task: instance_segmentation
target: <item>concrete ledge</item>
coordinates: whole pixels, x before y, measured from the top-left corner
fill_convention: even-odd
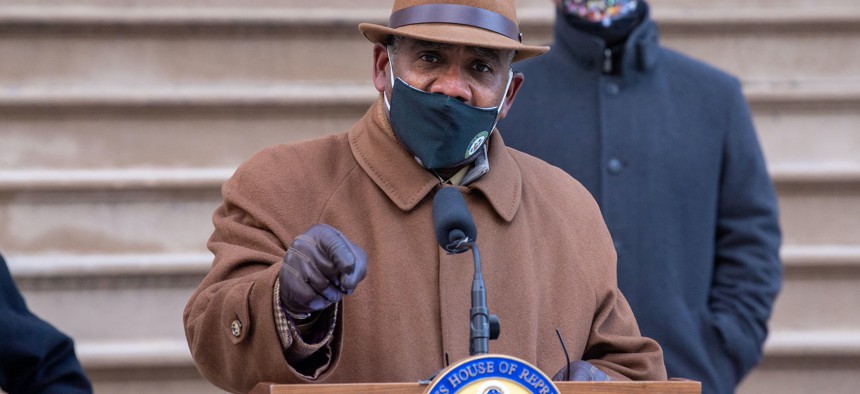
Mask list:
[[[221,168],[203,169],[164,168],[160,169],[90,169],[52,170],[0,170],[0,192],[21,191],[62,191],[121,190],[144,189],[148,190],[163,189],[220,189],[221,185],[232,175],[235,169],[231,168]]]
[[[860,105],[860,78],[808,78],[793,80],[742,80],[745,97],[753,105],[778,105],[801,104],[805,105],[814,104],[822,105],[841,104]]]
[[[33,279],[42,278],[61,277],[74,278],[81,277],[140,276],[164,276],[203,275],[209,271],[213,257],[210,253],[188,253],[184,254],[134,254],[112,255],[42,255],[20,256],[5,256],[11,272],[15,278],[29,278]]]
[[[781,250],[781,255],[783,263],[786,267],[799,268],[807,268],[814,267],[823,269],[828,268],[860,268],[860,245],[784,245]]]
[[[90,86],[31,86],[0,90],[0,109],[21,109],[49,107],[53,109],[88,107],[97,107],[101,109],[151,107],[181,107],[186,108],[267,106],[303,108],[325,106],[365,106],[377,99],[378,94],[368,82],[345,84],[296,83],[260,86],[242,85],[168,86],[161,87],[141,86],[124,86],[95,88]],[[760,81],[743,81],[746,98],[753,105],[828,104],[860,104],[860,78],[845,79],[809,79]]]
[[[88,369],[115,369],[178,366],[194,366],[187,344],[184,340],[164,339],[148,339],[139,341],[109,342],[77,342],[76,352],[84,367]],[[771,334],[765,345],[765,356],[770,357],[790,358],[813,357],[860,357],[860,331],[818,330],[816,331],[778,331]]]
[[[148,340],[135,341],[92,343],[84,342],[76,344],[76,353],[83,366],[88,369],[161,368],[175,366],[190,366],[194,365],[187,343],[183,340],[163,339],[146,339]]]
[[[209,270],[214,257],[208,252],[201,253],[88,255],[10,255],[5,258],[14,277],[31,279],[65,277],[74,278],[83,277],[136,276],[162,276],[205,275]],[[785,245],[780,252],[786,268],[860,268],[860,245]]]
[[[104,169],[0,170],[0,192],[71,191],[140,190],[161,190],[218,189],[234,173],[234,168],[160,168],[156,169]],[[813,163],[793,165],[774,165],[769,169],[776,186],[800,184],[842,184],[851,185],[860,184],[860,165],[837,165]]]
[[[826,163],[795,163],[789,164],[770,165],[769,168],[773,181],[778,186],[798,184],[856,184],[860,183],[860,163],[844,163],[840,164]]]
[[[769,357],[849,357],[855,358],[860,357],[860,331],[854,330],[811,330],[809,331],[781,331],[773,332],[765,343],[765,355]]]
[[[358,23],[367,22],[386,24],[390,9],[372,8],[349,9],[349,13],[337,8],[225,7],[114,7],[80,6],[51,7],[45,6],[2,6],[0,10],[0,26],[21,28],[46,26],[81,29],[129,28],[151,30],[161,30],[172,27],[185,28],[246,28],[250,27],[283,28],[306,28],[347,29],[354,32]],[[860,28],[860,11],[855,7],[824,7],[799,10],[790,8],[770,7],[748,8],[692,7],[676,7],[656,6],[653,15],[663,28],[749,27],[759,30],[782,26],[795,28],[806,26],[828,29],[843,28]],[[548,28],[553,22],[554,12],[551,6],[541,7],[523,7],[517,12],[523,29]]]
[[[25,87],[0,91],[0,108],[34,108],[50,107],[54,109],[84,107],[115,108],[162,107],[232,107],[264,106],[295,107],[341,106],[358,105],[367,106],[377,99],[378,94],[368,80],[367,84],[335,85],[313,84],[290,84],[259,86],[240,85],[236,86],[222,85],[173,87],[120,86],[113,88],[69,87]]]

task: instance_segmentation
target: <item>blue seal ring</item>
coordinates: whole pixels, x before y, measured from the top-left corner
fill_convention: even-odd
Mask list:
[[[528,363],[515,357],[500,355],[482,355],[468,358],[449,367],[433,381],[426,393],[431,394],[477,393],[482,394],[500,394],[526,392],[536,394],[558,394],[559,390],[550,379],[540,370]]]

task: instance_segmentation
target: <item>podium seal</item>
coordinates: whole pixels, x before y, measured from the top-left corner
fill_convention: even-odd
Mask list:
[[[450,366],[437,377],[426,392],[428,394],[523,394],[527,393],[538,394],[558,394],[558,389],[546,375],[535,367],[524,361],[513,357],[501,355],[481,355],[468,358]]]

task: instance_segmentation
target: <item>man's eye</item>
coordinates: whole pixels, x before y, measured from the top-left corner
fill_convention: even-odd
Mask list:
[[[424,54],[419,57],[420,60],[430,63],[438,63],[440,60],[437,56],[428,54]]]
[[[473,67],[476,71],[484,73],[487,72],[492,72],[492,69],[489,65],[481,63],[476,63]]]

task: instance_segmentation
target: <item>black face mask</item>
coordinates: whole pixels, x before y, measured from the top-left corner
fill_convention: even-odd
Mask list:
[[[484,108],[475,107],[443,94],[425,92],[409,85],[401,79],[392,80],[392,100],[390,106],[386,96],[386,103],[389,107],[391,125],[398,139],[420,162],[427,169],[453,168],[473,160],[488,140],[496,124],[499,112],[503,105],[512,76],[511,71],[502,101],[498,107]]]

